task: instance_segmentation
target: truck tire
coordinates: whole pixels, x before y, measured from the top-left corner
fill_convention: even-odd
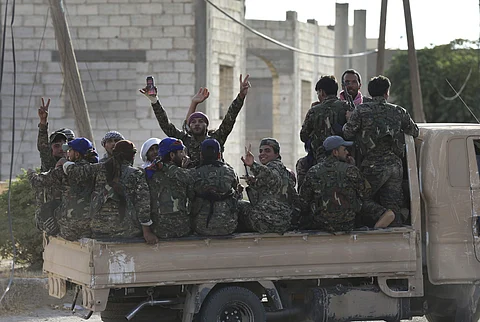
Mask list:
[[[229,286],[217,290],[210,294],[208,296],[203,303],[199,315],[199,322],[209,322],[224,321],[228,320],[246,322],[266,322],[266,316],[265,309],[259,297],[254,293],[246,288],[235,286]]]

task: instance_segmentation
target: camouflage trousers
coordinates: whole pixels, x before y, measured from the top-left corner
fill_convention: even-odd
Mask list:
[[[231,199],[222,201],[216,201],[210,204],[210,201],[199,198],[196,199],[192,206],[192,226],[196,234],[208,236],[225,235],[231,234],[236,230],[238,223],[238,210],[236,206],[237,202],[232,197]]]
[[[348,210],[344,212],[332,213],[325,213],[327,212],[317,213],[313,214],[311,228],[312,229],[330,232],[343,231],[352,231],[355,227],[355,222],[356,214],[352,210]]]
[[[160,238],[175,238],[187,236],[191,233],[191,223],[190,216],[177,211],[178,212],[174,212],[166,214],[152,214],[152,219],[153,223],[151,227],[155,235]]]
[[[377,156],[367,156],[363,161],[360,170],[371,186],[372,195],[372,199],[376,201],[382,206],[393,211],[397,218],[402,218],[400,210],[403,203],[403,192],[402,188],[403,174],[403,168],[401,160],[399,157],[392,153],[386,153],[388,154]]]
[[[73,241],[82,238],[87,238],[91,237],[91,233],[90,222],[91,222],[89,209],[90,203],[90,199],[73,199],[69,200],[63,200],[61,206],[57,208],[55,214],[60,230],[59,236],[65,239]]]
[[[248,231],[255,231],[261,233],[283,233],[289,230],[291,225],[293,208],[285,202],[283,202],[273,199],[260,199],[258,203],[254,206],[250,203],[246,201],[239,201],[239,223],[242,228]]]
[[[91,223],[92,235],[93,238],[106,238],[110,237],[115,238],[130,238],[142,236],[142,229],[140,224],[136,218],[131,218],[127,215],[123,218],[121,218],[117,202],[109,198],[107,201],[98,212],[93,215]]]

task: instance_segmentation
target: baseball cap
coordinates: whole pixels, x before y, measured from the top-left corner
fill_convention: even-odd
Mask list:
[[[161,158],[165,156],[171,152],[182,150],[185,148],[182,141],[178,139],[170,137],[169,137],[162,139],[159,144],[158,154]]]
[[[85,155],[86,154],[88,150],[92,149],[93,147],[92,143],[87,139],[85,138],[77,138],[63,145],[62,147],[64,151],[68,151],[70,149],[80,153],[81,155]]]
[[[75,137],[75,136],[74,132],[70,129],[66,128],[62,128],[62,129],[57,130],[50,135],[49,139],[49,143],[52,144],[59,136],[64,140],[68,142],[69,141],[73,140]]]
[[[204,152],[211,148],[213,149],[213,153],[217,154],[220,153],[220,146],[219,142],[215,139],[205,139],[201,144],[201,148],[202,152]]]
[[[350,141],[345,141],[342,137],[338,136],[331,136],[327,138],[326,138],[324,142],[323,141],[323,146],[326,151],[331,151],[331,150],[339,148],[341,146],[352,146],[354,142]]]

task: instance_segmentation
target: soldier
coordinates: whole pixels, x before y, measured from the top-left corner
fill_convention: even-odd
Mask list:
[[[403,139],[404,133],[417,138],[419,132],[418,127],[411,118],[408,112],[402,107],[388,103],[389,89],[391,84],[388,78],[381,76],[372,78],[368,85],[368,90],[374,101],[360,105],[355,109],[344,128],[344,137],[354,139],[361,148],[364,156],[360,169],[362,173],[371,185],[374,198],[383,206],[394,211],[396,215],[396,222],[401,223],[405,220],[400,211],[403,201],[403,193],[402,189],[403,171],[402,161],[399,155],[403,155],[405,147]]]
[[[342,101],[347,101],[348,103],[349,98],[345,94],[345,88],[352,101],[355,107],[363,103],[370,102],[372,101],[372,99],[363,95],[360,90],[362,83],[360,74],[356,70],[352,69],[347,69],[342,75],[342,86],[343,90],[340,92],[339,96]]]
[[[249,167],[254,176],[245,177],[249,185],[246,189],[249,196],[250,202],[241,202],[239,218],[242,228],[244,228],[262,233],[274,232],[279,233],[283,233],[289,229],[292,221],[293,204],[296,196],[295,195],[294,182],[289,171],[284,165],[281,160],[279,143],[274,138],[265,138],[261,140],[259,150],[259,159],[261,164],[255,162],[254,156],[251,152],[251,146],[245,149],[245,156],[241,158],[244,164]]]
[[[193,179],[188,170],[182,168],[186,159],[183,142],[175,138],[166,137],[160,141],[158,155],[161,159],[152,165],[147,171],[152,169],[155,170],[151,176],[147,176],[147,181],[149,186],[151,199],[151,216],[153,223],[152,227],[154,234],[160,238],[175,238],[189,235],[191,231],[191,221],[189,213],[189,199],[192,199],[191,191],[191,186]]]
[[[116,131],[108,131],[102,139],[101,141],[101,145],[105,148],[105,152],[106,152],[103,157],[99,162],[103,163],[112,157],[113,149],[115,145],[118,141],[123,140],[125,139],[123,135],[120,132]]]
[[[158,239],[151,230],[152,221],[150,217],[150,196],[144,170],[132,167],[136,151],[134,144],[126,139],[115,144],[112,157],[104,163],[99,164],[95,172],[95,187],[92,194],[91,207],[92,223],[91,221],[92,234],[94,238],[109,237],[129,238],[143,236],[146,242],[150,244],[158,243]]]
[[[317,83],[315,89],[319,98],[320,104],[311,107],[306,116],[301,130],[300,135],[302,142],[306,142],[310,140],[313,151],[317,162],[321,161],[324,157],[323,142],[330,135],[342,135],[342,127],[346,122],[346,113],[351,108],[347,103],[339,100],[337,96],[338,84],[334,76],[323,76]]]
[[[60,187],[63,193],[59,207],[55,209],[54,213],[59,229],[59,235],[68,240],[76,240],[80,238],[91,237],[89,208],[91,195],[93,188],[93,180],[92,169],[89,163],[98,163],[98,156],[89,140],[85,138],[77,138],[63,145],[63,150],[67,152],[68,161],[62,159],[57,162],[57,167],[45,173],[37,174],[32,170],[28,170],[28,176],[31,182],[35,185]]]
[[[50,98],[46,104],[44,98],[41,98],[42,104],[38,110],[39,122],[38,127],[39,127],[37,143],[37,147],[40,154],[41,164],[41,172],[47,172],[55,168],[57,161],[66,156],[61,146],[68,141],[73,140],[75,135],[72,130],[64,128],[57,130],[48,137],[48,110],[50,103]],[[43,185],[38,182],[35,183],[31,181],[32,186],[34,189],[36,201],[35,219],[37,228],[45,232],[50,235],[54,235],[58,233],[58,226],[54,217],[54,210],[59,206],[61,201],[62,191],[59,186],[53,185]]]
[[[151,102],[155,114],[160,126],[167,136],[177,138],[182,140],[186,146],[187,153],[191,160],[189,167],[192,168],[198,166],[200,162],[201,144],[205,139],[210,138],[216,139],[220,144],[223,152],[224,145],[235,124],[236,118],[242,107],[250,85],[248,81],[249,74],[243,80],[240,74],[240,92],[229,108],[218,129],[213,131],[208,130],[209,121],[208,116],[201,112],[195,112],[189,115],[187,122],[190,131],[177,129],[169,120],[165,110],[158,99],[157,95],[148,95],[146,88],[140,90]],[[207,92],[201,90],[192,98],[192,104],[198,104],[204,101],[208,97]]]
[[[148,140],[143,143],[141,148],[140,155],[143,162],[142,167],[144,169],[150,166],[157,156],[158,154],[158,146],[161,140],[162,139],[156,138],[149,138]]]
[[[297,178],[298,184],[298,188],[299,190],[304,181],[306,175],[309,169],[316,163],[311,146],[310,141],[305,142],[305,150],[308,154],[306,156],[299,159],[296,164]]]
[[[331,232],[340,231],[349,231],[354,229],[357,215],[361,212],[364,201],[368,201],[365,211],[369,217],[376,219],[374,223],[374,228],[385,228],[395,219],[393,212],[373,203],[368,199],[370,195],[369,186],[356,166],[353,165],[346,147],[353,145],[353,142],[344,141],[341,136],[331,136],[326,139],[323,144],[327,157],[324,161],[312,167],[308,172],[305,180],[300,190],[300,197],[310,208],[313,216],[308,228],[323,230]]]
[[[237,203],[239,196],[237,189],[239,183],[238,178],[233,168],[221,160],[220,145],[218,141],[214,139],[205,139],[201,145],[201,165],[197,167],[193,173],[194,179],[193,189],[195,193],[195,197],[192,204],[192,211],[193,227],[196,234],[203,235],[225,235],[233,233],[237,227],[238,221],[238,214]]]

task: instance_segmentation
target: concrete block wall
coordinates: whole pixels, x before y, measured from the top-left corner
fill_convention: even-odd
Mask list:
[[[225,66],[233,68],[232,92],[231,103],[239,92],[240,87],[239,78],[240,74],[246,75],[246,67],[245,32],[243,27],[233,21],[211,6],[207,4],[206,10],[207,18],[207,47],[206,68],[207,72],[206,77],[207,87],[211,89],[210,96],[206,103],[206,111],[210,119],[210,129],[217,129],[221,122],[220,103],[220,66]],[[235,126],[226,143],[224,157],[226,162],[233,166],[237,172],[243,173],[243,164],[239,157],[244,154],[245,118],[245,109],[249,108],[250,101],[247,95],[245,103],[239,115],[236,120]],[[244,21],[244,1],[218,0],[214,3],[237,19]]]
[[[173,123],[180,128],[195,90],[195,0],[70,0],[64,3],[74,48],[76,52],[97,148],[100,154],[105,153],[99,142],[107,130],[117,130],[133,141],[139,150],[144,141],[150,137],[164,137],[151,109],[149,101],[139,93],[138,89],[144,87],[146,75],[154,75],[159,92],[159,97]],[[20,148],[14,168],[16,174],[22,168],[39,166],[39,158],[36,148],[38,116],[37,109],[42,96],[52,98],[49,119],[49,131],[66,126],[76,130],[73,113],[63,83],[62,69],[58,60],[53,58],[57,48],[54,32],[48,12],[48,0],[17,0],[15,23],[14,27],[17,67],[17,94],[16,151]],[[0,144],[2,153],[0,157],[0,178],[5,179],[8,175],[11,146],[9,139],[12,131],[13,69],[10,41],[8,38],[2,94]],[[119,52],[120,56],[94,57],[99,52]],[[31,94],[37,62],[40,61],[31,99]],[[46,22],[45,38],[40,46]],[[135,161],[140,165],[140,156]]]

